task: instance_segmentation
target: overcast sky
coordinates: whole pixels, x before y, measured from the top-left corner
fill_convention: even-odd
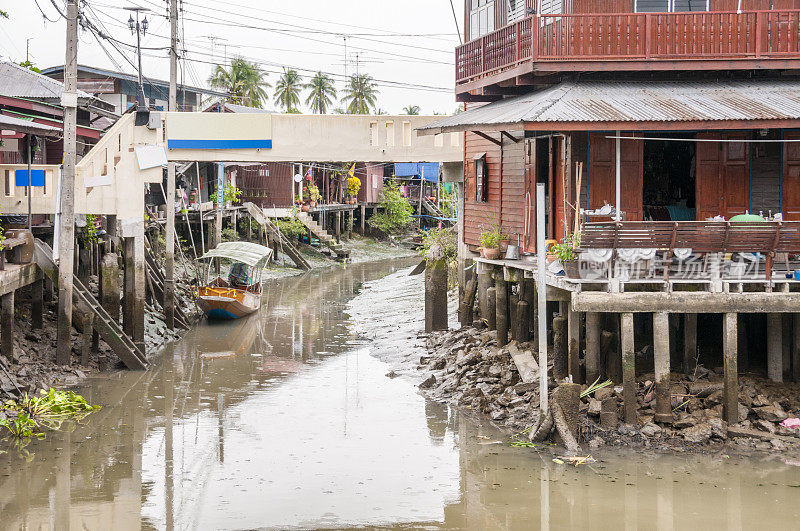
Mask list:
[[[382,0],[314,0],[279,2],[268,0],[182,0],[187,64],[182,70],[186,84],[205,86],[214,65],[237,55],[256,61],[269,73],[268,80],[273,86],[283,66],[296,67],[304,77],[317,69],[337,75],[337,89],[342,86],[341,76],[359,71],[371,74],[379,83],[379,107],[391,113],[400,113],[406,105],[420,105],[423,114],[451,113],[457,106],[453,95],[454,51],[458,39],[449,0],[408,0],[401,2]],[[0,8],[9,12],[10,20],[0,20],[0,57],[18,62],[26,58],[26,39],[30,39],[30,60],[41,68],[64,64],[65,25],[51,2],[64,6],[64,0],[0,0]],[[149,31],[142,43],[142,47],[161,48],[168,46],[167,0],[87,0],[86,14],[97,26],[124,43],[133,44],[135,40],[127,26],[129,14],[122,7],[135,5],[151,9]],[[119,45],[122,55],[107,41],[103,42],[106,53],[91,32],[81,32],[78,63],[134,73],[135,56],[131,48]],[[144,50],[143,75],[168,80],[169,68],[166,49]],[[46,15],[55,22],[45,21],[36,2]],[[464,2],[454,0],[458,10]]]

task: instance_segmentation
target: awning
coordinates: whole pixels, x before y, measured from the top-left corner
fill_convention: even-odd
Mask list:
[[[257,266],[266,262],[272,254],[272,249],[257,244],[246,242],[228,242],[219,244],[216,248],[208,251],[201,257],[197,260],[203,260],[217,258],[223,258],[232,260],[246,264],[253,267]]]
[[[777,128],[800,127],[800,80],[713,80],[685,82],[570,81],[524,95],[493,102],[443,119],[417,129],[419,135],[469,131],[494,132],[516,130],[548,131],[589,130],[675,130],[691,128],[717,130],[747,128]]]
[[[62,129],[47,125],[36,123],[31,120],[17,118],[0,114],[0,130],[7,129],[20,133],[51,137],[59,137],[62,133]]]

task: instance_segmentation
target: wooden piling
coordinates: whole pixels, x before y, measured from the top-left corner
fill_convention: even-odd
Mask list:
[[[580,368],[580,346],[581,314],[572,310],[572,305],[570,302],[567,312],[568,328],[567,332],[568,342],[568,372],[574,383],[583,383]]]
[[[625,423],[632,424],[636,423],[637,413],[636,415],[637,404],[635,374],[635,359],[634,336],[633,313],[621,313],[621,338],[622,350],[623,384],[624,417]],[[587,380],[589,380],[588,371],[587,369]],[[588,341],[588,330],[587,332],[587,343]]]
[[[800,384],[800,314],[792,314],[793,320],[793,338],[792,361],[792,371],[793,381]]]
[[[360,232],[362,237],[366,235],[366,206],[362,203],[360,206]]]
[[[600,314],[596,312],[586,312],[586,347],[585,358],[586,382],[594,382],[600,375],[600,352],[601,348],[600,337]]]
[[[493,286],[493,281],[490,273],[486,269],[486,265],[479,263],[475,266],[478,268],[477,274],[478,290],[477,296],[480,319],[488,326],[489,318],[488,320],[489,310],[487,291]]]
[[[338,243],[341,241],[341,220],[342,216],[341,215],[341,211],[337,211],[336,213],[335,220],[335,235]]]
[[[654,358],[655,362],[655,394],[656,402],[654,419],[658,422],[669,423],[673,422],[670,394],[670,356],[669,333],[669,314],[664,312],[653,313]]]
[[[32,283],[30,287],[31,291],[31,324],[33,329],[43,329],[44,297],[44,280],[40,279]]]
[[[347,227],[348,237],[348,239],[352,239],[353,228],[354,222],[354,214],[355,210],[354,209],[349,211]]]
[[[782,318],[780,313],[771,313],[767,315],[767,366],[768,378],[775,382],[783,382],[783,360],[782,337]]]
[[[448,276],[446,259],[442,257],[426,260],[425,279],[425,329],[427,333],[448,329],[447,300],[447,288]]]
[[[113,253],[108,253],[101,259],[99,284],[100,290],[100,301],[103,308],[113,320],[118,321],[120,313],[120,296],[119,273],[118,259],[117,255]]]
[[[467,283],[465,288],[460,306],[459,313],[460,322],[462,326],[472,326],[474,319],[474,306],[477,290],[478,280],[473,276]]]
[[[509,332],[509,338],[520,342],[519,335],[517,312],[517,308],[519,300],[519,296],[513,293],[511,286],[507,284],[508,290],[508,310]]]
[[[507,284],[501,271],[500,272],[496,275],[495,282],[495,298],[496,302],[495,307],[496,315],[497,343],[500,347],[505,346],[508,342],[509,323],[508,304],[508,293]]]
[[[563,316],[554,317],[552,324],[553,330],[553,377],[558,380],[561,380],[567,376],[568,372],[568,355],[567,318]]]
[[[90,355],[93,343],[93,331],[94,315],[89,308],[82,308],[83,318],[82,326],[83,324],[81,347],[81,365],[85,367],[89,365]]]
[[[737,327],[738,315],[734,313],[727,313],[723,315],[723,346],[724,368],[724,383],[723,412],[724,420],[730,424],[738,423],[738,334]]]
[[[517,304],[516,318],[517,324],[517,331],[519,335],[516,341],[523,342],[530,341],[530,304],[524,300],[520,300]]]
[[[487,307],[486,321],[488,330],[496,330],[497,326],[496,319],[496,289],[497,288],[493,287],[488,288],[486,293]]]
[[[690,374],[695,370],[697,357],[697,314],[691,313],[683,314],[684,336],[683,363],[683,369],[686,374]]]
[[[524,324],[527,330],[523,331],[523,335],[529,339],[526,340],[532,340],[535,336],[535,332],[534,311],[536,302],[535,299],[535,284],[533,279],[523,277],[519,283],[519,293],[520,301],[526,302],[528,306],[527,320]]]
[[[0,350],[6,359],[11,360],[13,355],[14,311],[14,303],[15,293],[13,290],[0,296]]]

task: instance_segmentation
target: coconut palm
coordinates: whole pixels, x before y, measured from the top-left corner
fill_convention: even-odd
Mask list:
[[[336,98],[336,90],[332,78],[322,72],[318,72],[311,79],[309,83],[304,86],[309,92],[306,103],[310,108],[313,113],[322,114],[326,114],[333,102],[333,98]]]
[[[228,94],[227,99],[231,102],[252,107],[263,108],[264,103],[268,102],[269,97],[265,89],[271,86],[265,79],[266,74],[262,71],[256,63],[249,62],[241,58],[234,58],[231,62],[230,66],[227,70],[222,66],[218,65],[209,79],[209,83],[212,88],[224,91]]]
[[[275,86],[275,94],[274,92],[275,103],[286,112],[297,112],[300,102],[300,92],[303,87],[302,80],[296,69],[284,69],[284,73],[280,77]]]
[[[376,107],[376,101],[378,93],[374,79],[368,74],[362,74],[358,75],[352,75],[346,88],[342,100],[343,103],[347,103],[347,114],[367,114]]]
[[[408,115],[419,115],[421,110],[420,106],[415,105],[411,105],[403,108],[403,112]]]

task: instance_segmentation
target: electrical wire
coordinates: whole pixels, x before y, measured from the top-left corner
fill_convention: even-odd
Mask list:
[[[34,0],[36,6],[42,15],[43,18],[47,21],[53,23],[59,22],[61,20],[60,18],[52,19],[46,14],[39,4],[39,0]]]

